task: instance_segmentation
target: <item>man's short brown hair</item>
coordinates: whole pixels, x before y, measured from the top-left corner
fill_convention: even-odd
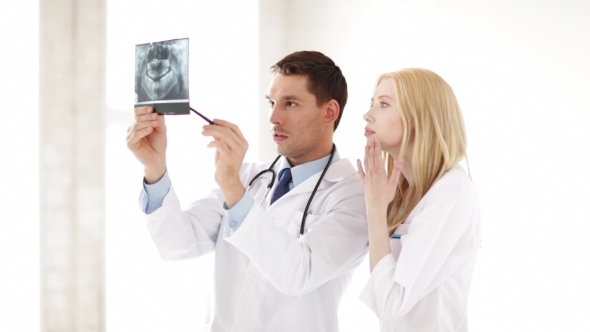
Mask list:
[[[316,97],[317,105],[320,106],[333,99],[338,102],[340,109],[338,117],[334,123],[334,132],[338,126],[345,106],[347,101],[347,83],[339,67],[329,58],[320,52],[312,51],[300,51],[288,55],[271,67],[271,71],[275,74],[290,75],[302,75],[308,78],[307,90]]]

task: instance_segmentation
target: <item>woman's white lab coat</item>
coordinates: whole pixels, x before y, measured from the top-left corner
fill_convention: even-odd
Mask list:
[[[270,176],[268,172],[249,189],[255,203],[237,230],[233,231],[227,224],[223,196],[219,190],[212,191],[206,198],[196,201],[186,211],[182,210],[172,187],[160,208],[146,216],[147,225],[162,256],[170,260],[198,257],[215,250],[215,304],[213,310],[212,331],[338,331],[337,313],[339,301],[350,281],[352,273],[366,255],[368,242],[364,199],[361,180],[348,159],[341,159],[330,166],[315,195],[305,225],[305,235],[298,237],[303,211],[321,172],[312,176],[270,206],[272,191],[263,199]],[[257,173],[269,167],[269,163],[255,165],[246,163],[240,171],[241,182],[246,186]]]
[[[414,209],[404,223],[397,228],[394,234],[401,234],[401,239],[390,238],[392,253],[380,260],[373,270],[367,284],[360,297],[377,315],[380,321],[381,331],[451,331],[456,332],[467,331],[467,300],[476,254],[481,242],[481,226],[479,209],[473,183],[468,176],[460,167],[456,166],[450,170],[434,184]]]

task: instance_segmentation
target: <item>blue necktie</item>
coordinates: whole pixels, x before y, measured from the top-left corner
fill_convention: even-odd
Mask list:
[[[272,204],[290,190],[289,185],[292,179],[290,168],[284,168],[279,174],[279,180],[275,190],[271,198],[271,204]]]

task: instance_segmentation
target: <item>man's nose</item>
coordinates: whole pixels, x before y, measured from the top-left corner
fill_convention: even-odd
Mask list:
[[[279,113],[280,113],[276,106],[276,105],[271,108],[270,113],[269,121],[273,124],[279,124],[283,121],[280,120],[282,120]]]

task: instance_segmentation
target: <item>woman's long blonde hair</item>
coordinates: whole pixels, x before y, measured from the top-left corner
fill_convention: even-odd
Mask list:
[[[401,158],[405,154],[411,137],[414,137],[412,160],[412,169],[415,183],[410,187],[407,180],[401,175],[395,198],[390,204],[387,212],[388,228],[391,235],[400,224],[404,222],[413,209],[434,183],[446,172],[464,158],[466,153],[466,135],[461,111],[455,96],[451,88],[442,78],[432,71],[416,68],[409,68],[384,74],[378,78],[377,85],[385,79],[393,79],[396,99],[404,129],[400,152]],[[385,166],[389,175],[393,171],[394,159],[390,154],[384,153]]]

